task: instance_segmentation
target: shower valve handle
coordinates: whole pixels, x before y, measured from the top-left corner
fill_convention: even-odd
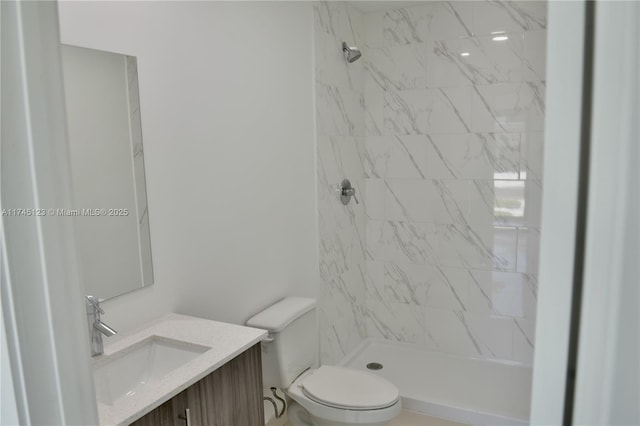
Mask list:
[[[351,188],[344,191],[344,195],[347,196],[353,197],[357,205],[359,202],[356,196],[355,192],[356,192],[355,188]]]
[[[352,197],[353,197],[357,205],[359,202],[356,196],[356,189],[353,187],[348,179],[344,179],[341,183],[340,188],[341,192],[340,194],[341,202],[345,205],[347,205]]]

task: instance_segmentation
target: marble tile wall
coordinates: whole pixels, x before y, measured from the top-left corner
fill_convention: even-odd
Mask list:
[[[321,361],[330,364],[337,362],[367,336],[366,317],[366,220],[363,196],[364,188],[364,170],[362,159],[365,148],[364,103],[364,61],[347,64],[342,53],[342,42],[352,45],[361,45],[364,41],[363,13],[342,2],[320,2],[314,4],[314,32],[316,113],[318,209],[319,226],[321,287],[318,302]],[[349,178],[356,189],[361,204],[352,203],[345,207],[340,201],[338,187],[343,178]]]
[[[319,122],[319,128],[341,133],[319,141],[319,150],[338,157],[337,167],[362,167],[365,189],[366,217],[366,268],[359,248],[353,242],[326,246],[354,249],[342,256],[326,256],[343,261],[350,255],[366,277],[364,288],[344,286],[365,293],[366,307],[361,306],[361,296],[337,288],[364,316],[366,335],[420,344],[434,349],[464,355],[532,362],[537,286],[537,264],[541,206],[545,76],[546,2],[476,2],[427,2],[400,9],[365,13],[363,50],[364,88],[358,85],[356,72],[331,73],[343,86],[323,86],[322,76],[330,72],[318,73],[319,102],[341,106]],[[338,275],[353,271],[337,260],[322,266]],[[348,115],[358,102],[364,89],[364,119]],[[362,230],[357,212],[348,209],[349,225]],[[357,129],[364,125],[364,149],[356,159],[362,138]],[[324,176],[337,170],[323,170]]]

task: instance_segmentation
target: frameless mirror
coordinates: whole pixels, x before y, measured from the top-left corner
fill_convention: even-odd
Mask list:
[[[75,216],[78,249],[82,278],[87,293],[105,300],[153,284],[153,276],[142,141],[137,65],[136,57],[92,49],[63,45],[62,50],[64,81],[74,198],[75,205],[70,214]]]

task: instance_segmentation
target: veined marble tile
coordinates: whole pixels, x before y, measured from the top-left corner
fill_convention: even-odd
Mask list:
[[[316,151],[317,155],[316,157],[318,178],[319,199],[324,195],[322,191],[325,191],[334,185],[334,181],[340,176],[341,172],[335,159],[336,152],[334,152],[334,146],[329,136],[317,135]]]
[[[389,178],[424,178],[426,173],[426,139],[424,136],[402,135],[397,135],[388,138],[387,153],[388,157],[385,176]]]
[[[332,189],[337,187],[345,177],[364,176],[364,167],[361,159],[360,150],[364,148],[364,138],[344,136],[318,136],[317,141],[317,146],[319,167],[323,170],[326,177],[327,183]]]
[[[484,86],[473,86],[473,121],[472,128],[473,132],[484,133],[517,132],[540,131],[544,130],[544,113],[545,109],[544,90],[544,83],[534,83],[528,82],[520,84],[513,84],[509,83]]]
[[[339,162],[331,155],[327,156],[328,160],[323,162],[319,153],[318,169],[318,210],[320,275],[326,280],[334,279],[344,273],[352,266],[364,261],[365,253],[365,220],[364,206],[352,204],[345,206],[340,203],[338,185],[335,177],[340,175]],[[319,152],[325,147],[331,148],[330,138],[318,138],[318,146]],[[353,182],[356,188],[363,188],[364,180],[360,179]],[[328,181],[327,175],[334,176]]]
[[[383,179],[365,179],[365,194],[364,201],[366,208],[366,213],[367,219],[380,220],[384,220],[385,216],[384,211],[384,201],[385,185]]]
[[[386,11],[379,11],[375,12],[370,12],[365,14],[363,18],[365,35],[364,46],[369,47],[382,47],[385,45],[383,37],[383,21]]]
[[[364,81],[362,77],[364,72],[364,66],[362,61],[358,61],[349,65],[345,59],[342,50],[342,40],[330,34],[324,32],[315,31],[315,80],[324,84],[344,88],[353,89],[360,92],[364,92]]]
[[[348,318],[337,320],[319,314],[320,343],[320,355],[322,363],[330,364],[334,364],[341,360],[344,356],[350,352],[367,337],[365,332],[358,324],[355,320],[356,317]]]
[[[460,312],[447,309],[426,308],[424,312],[425,318],[425,330],[426,346],[440,351],[462,355],[473,355],[478,356],[481,352],[480,343],[475,340],[476,339],[465,319],[464,315]]]
[[[533,362],[535,342],[535,321],[519,319],[514,319],[513,358],[515,360],[531,364]]]
[[[525,183],[525,210],[524,214],[525,224],[529,226],[539,227],[541,224],[541,213],[543,190],[541,181],[535,180],[526,180]]]
[[[335,36],[341,39],[351,45],[356,44],[356,45],[364,43],[364,28],[363,13],[356,9],[341,1],[323,1],[314,3],[314,26],[316,32],[321,32]]]
[[[479,355],[492,358],[508,359],[512,357],[513,351],[513,322],[512,318],[494,317],[474,314],[466,312],[464,316],[465,321],[468,325],[469,329],[473,336],[473,340],[477,343],[480,349]]]
[[[366,50],[367,55],[363,58],[365,63],[365,69],[373,81],[381,88],[387,90],[391,89],[396,90],[402,90],[420,88],[426,88],[427,66],[427,55],[426,46],[422,44],[416,44],[414,45],[397,46],[382,48],[370,48]]]
[[[524,227],[518,229],[518,238],[517,271],[520,272],[530,274],[537,274],[539,266],[540,234],[540,228],[532,227]]]
[[[429,87],[444,87],[477,84],[491,84],[507,82],[521,82],[522,76],[523,38],[521,33],[506,34],[507,40],[496,41],[491,37],[480,37],[435,41],[429,43],[428,53],[427,82]]]
[[[346,273],[335,279],[324,283],[320,293],[319,316],[327,326],[333,326],[342,322],[343,327],[335,327],[334,334],[338,334],[337,338],[344,341],[345,333],[351,333],[350,329],[354,329],[357,336],[361,339],[366,337],[366,327],[364,314],[366,310],[366,265],[362,263],[357,265],[353,265]],[[346,347],[343,343],[340,347]]]
[[[388,157],[388,136],[367,136],[365,140],[365,150],[363,156],[364,173],[366,178],[381,178],[385,177],[386,173]]]
[[[425,42],[423,32],[418,30],[419,22],[425,19],[426,11],[424,5],[419,7],[407,8],[388,11],[384,14],[382,23],[383,33],[383,40],[388,45],[401,45],[413,43]]]
[[[424,305],[427,300],[427,267],[423,265],[405,264],[385,263],[385,275],[384,286],[378,292],[383,296],[383,300],[389,302],[404,303],[414,305]]]
[[[360,226],[355,225],[349,213],[341,215],[333,215],[325,214],[321,209],[319,221],[319,264],[321,277],[325,280],[335,279],[343,274],[355,265],[364,261],[365,257],[366,246],[365,233],[360,230]]]
[[[362,258],[362,262],[366,260],[366,236],[368,219],[367,219],[364,205],[360,205],[353,203],[349,203],[353,205],[351,207],[356,213],[354,219],[351,225],[358,236],[359,242],[357,254],[358,254],[358,259]],[[364,181],[357,180],[356,182],[357,188],[365,189]],[[363,192],[361,190],[360,195],[362,196]],[[358,264],[360,264],[361,260],[358,260]]]
[[[382,301],[386,299],[384,298],[385,278],[385,262],[368,260],[366,263],[367,281],[366,280],[367,295],[366,299],[378,300]]]
[[[469,311],[486,315],[498,315],[534,319],[536,306],[536,296],[529,285],[526,274],[489,271],[470,270],[469,273],[471,277],[469,289]]]
[[[367,293],[366,283],[367,279],[366,266],[366,262],[364,261],[352,265],[350,269],[338,279],[342,288],[344,289],[344,293],[351,304],[351,312],[356,313],[358,308],[365,304]]]
[[[537,180],[542,182],[543,178],[543,160],[544,138],[544,132],[535,132],[533,133],[522,134],[520,166],[520,179],[527,180]]]
[[[471,184],[470,209],[473,213],[468,219],[470,223],[484,225],[494,224],[497,225],[533,225],[537,223],[536,218],[530,218],[527,214],[529,200],[526,195],[526,188],[527,182],[518,180],[474,180]]]
[[[420,307],[408,304],[402,303],[383,302],[370,299],[367,303],[367,328],[368,336],[418,344],[425,344],[424,323],[424,318]]]
[[[467,270],[428,265],[424,267],[424,279],[426,282],[426,300],[425,305],[429,307],[449,309],[457,311],[463,311],[467,310],[468,302],[468,297],[469,275]]]
[[[462,180],[430,180],[425,180],[426,186],[425,194],[427,207],[427,215],[424,220],[428,222],[440,224],[453,224],[466,225],[468,216],[470,215],[469,206],[469,194],[470,182]]]
[[[516,254],[517,232],[516,228],[481,226],[473,227],[466,225],[446,225],[429,224],[425,227],[426,237],[430,249],[429,254],[434,254],[432,258],[426,257],[428,263],[454,267],[471,268],[508,271],[514,271],[516,267]]]
[[[322,278],[330,283],[321,296],[321,351],[323,362],[338,360],[367,335],[422,344],[432,348],[464,355],[505,358],[531,363],[537,286],[537,261],[544,119],[544,63],[546,30],[546,4],[527,2],[443,2],[423,3],[402,9],[362,14],[341,1],[314,5],[316,29],[318,162],[318,188]],[[348,176],[362,196],[362,205],[341,206],[334,185]],[[343,41],[362,48],[363,59],[348,66],[332,45]],[[509,38],[501,42],[493,40],[493,31],[504,31]]]
[[[523,280],[525,284],[536,299],[537,299],[538,289],[538,274],[537,272],[535,273],[524,273],[522,274]]]
[[[546,29],[547,21],[547,1],[478,1],[473,3],[473,30],[476,35],[487,35],[515,31],[528,31]]]
[[[316,85],[316,114],[317,132],[321,135],[336,135],[349,136],[364,135],[364,118],[362,113],[364,109],[364,96],[359,92],[349,89],[332,86],[317,82]]]
[[[437,178],[476,179],[518,179],[518,170],[522,167],[519,163],[520,149],[520,135],[516,133],[485,133],[483,134],[457,134],[429,135],[427,139],[426,160],[426,177]]]
[[[425,136],[409,135],[399,135],[397,136],[370,136],[366,138],[365,175],[369,177],[414,178],[422,178],[425,176],[426,158]]]
[[[547,30],[542,30],[538,31],[524,32],[523,66],[524,76],[524,80],[529,81],[542,81],[546,80],[546,52]]]
[[[424,178],[426,173],[426,140],[425,136],[419,135],[397,135],[384,138],[384,148],[382,156],[384,159],[384,166],[381,170],[384,176],[390,178]]]
[[[351,310],[351,306],[349,298],[346,293],[343,282],[339,280],[330,280],[322,283],[319,295],[318,311],[319,317],[325,317],[331,321],[328,322],[334,322],[345,319]]]
[[[320,1],[315,3],[314,4],[314,30],[317,32],[322,32],[327,34],[336,35],[338,34],[337,28],[338,26],[338,17],[341,8],[345,9],[346,6],[341,3],[343,2],[336,2]]]
[[[384,255],[387,260],[399,263],[415,263],[420,264],[425,263],[425,259],[434,257],[433,249],[430,241],[426,238],[424,225],[418,223],[385,221],[383,225],[382,230],[382,239],[381,243],[384,247]]]
[[[385,92],[383,109],[384,131],[388,134],[426,134],[449,133],[465,133],[471,130],[471,103],[472,91],[470,87],[451,88],[400,91],[396,92]]]
[[[367,260],[377,261],[380,262],[388,260],[386,251],[385,236],[384,237],[385,222],[376,220],[368,220],[366,226],[366,256]]]
[[[427,195],[427,181],[420,179],[385,179],[385,186],[384,200],[385,206],[385,217],[387,220],[412,222],[425,222],[428,216],[429,206]]]
[[[378,136],[384,134],[384,121],[383,117],[384,91],[378,87],[375,87],[375,83],[369,83],[372,79],[365,74],[365,92],[364,96],[365,102],[364,116],[365,134],[368,136]]]
[[[342,32],[341,36],[347,44],[353,45],[354,44],[361,48],[365,46],[366,32],[364,17],[364,13],[358,9],[348,4],[347,9],[347,14],[342,16],[342,22],[340,26]]]
[[[468,218],[468,223],[485,225],[492,224],[503,226],[540,226],[541,220],[542,187],[539,181],[531,180],[474,180],[471,185],[470,202],[470,210],[474,213]]]
[[[318,321],[319,331],[320,357],[320,363],[331,365],[340,361],[347,353],[345,349],[337,338],[340,328],[347,328],[341,324],[328,324],[321,314],[319,317]]]
[[[426,2],[415,6],[388,11],[383,15],[383,39],[387,45],[399,45],[423,42],[431,38],[444,39],[468,36],[472,35],[472,10],[470,2]]]
[[[546,82],[542,81],[537,82],[524,82],[520,92],[523,99],[531,98],[531,103],[530,107],[525,109],[525,116],[526,132],[542,132],[544,129],[546,102]]]

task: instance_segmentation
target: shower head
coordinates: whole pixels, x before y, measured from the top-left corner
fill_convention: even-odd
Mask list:
[[[360,50],[357,47],[353,46],[349,47],[346,43],[347,42],[343,42],[342,47],[345,58],[348,63],[352,63],[359,59],[362,55]]]

